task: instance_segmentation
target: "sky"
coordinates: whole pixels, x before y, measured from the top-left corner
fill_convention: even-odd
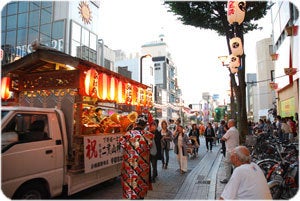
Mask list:
[[[100,18],[99,35],[104,39],[104,43],[111,49],[121,49],[128,53],[140,52],[142,45],[152,41],[159,40],[158,35],[165,34],[165,41],[168,45],[171,56],[177,69],[179,86],[182,90],[183,94],[183,98],[186,104],[198,104],[202,97],[202,92],[209,92],[212,94],[220,94],[223,101],[223,94],[226,94],[226,90],[229,90],[229,72],[227,68],[222,66],[221,62],[218,60],[218,56],[228,55],[226,40],[224,36],[219,36],[214,31],[206,30],[187,25],[182,24],[173,13],[167,11],[167,9],[162,0],[128,0],[124,1],[116,0],[102,0],[100,3]],[[264,29],[261,31],[255,31],[245,35],[245,39],[244,50],[247,56],[247,64],[246,73],[254,73],[256,66],[255,62],[256,58],[255,47],[257,41],[270,37],[271,33],[271,20],[269,14],[265,19],[260,20],[260,24],[264,24]]]

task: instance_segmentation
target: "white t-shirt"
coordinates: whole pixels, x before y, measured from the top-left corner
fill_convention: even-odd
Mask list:
[[[227,139],[225,143],[226,147],[226,152],[231,152],[235,147],[239,146],[239,133],[237,129],[235,128],[237,127],[231,127],[224,135],[223,137]]]
[[[267,184],[267,181],[262,171],[258,165],[254,163],[249,164],[244,164],[234,169],[233,173],[229,181],[226,185],[221,195],[225,200],[241,199],[254,200],[252,199],[259,200],[272,199],[270,191]]]

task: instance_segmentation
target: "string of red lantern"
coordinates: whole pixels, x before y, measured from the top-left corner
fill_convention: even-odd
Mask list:
[[[116,77],[108,75],[105,73],[99,73],[94,68],[88,70],[85,74],[84,85],[84,91],[85,95],[98,98],[104,100],[113,101],[119,103],[124,103],[139,106],[148,106],[152,104],[152,90],[151,93],[151,100],[147,100],[150,98],[147,98],[149,92],[142,88],[127,82],[125,84],[122,80],[118,80]]]
[[[7,98],[8,100],[10,96],[10,92],[9,89],[11,80],[10,77],[3,77],[1,80],[1,99],[7,100]]]

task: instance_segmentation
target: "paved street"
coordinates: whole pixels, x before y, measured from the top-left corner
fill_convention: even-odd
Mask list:
[[[224,185],[217,181],[222,177],[222,171],[218,172],[222,159],[222,154],[219,153],[220,145],[213,146],[213,152],[206,152],[205,142],[204,138],[200,138],[201,143],[198,158],[193,158],[189,157],[188,162],[188,172],[182,175],[180,173],[178,168],[179,168],[176,157],[173,150],[170,151],[170,160],[168,169],[162,169],[161,161],[158,162],[158,176],[155,183],[153,183],[153,190],[148,192],[146,199],[150,200],[163,199],[188,199],[186,200],[195,199],[201,200],[208,199],[212,200],[214,199],[218,199],[224,187]],[[121,187],[120,178],[116,178],[116,179],[109,181],[69,197],[63,197],[67,199],[121,199],[122,192]]]

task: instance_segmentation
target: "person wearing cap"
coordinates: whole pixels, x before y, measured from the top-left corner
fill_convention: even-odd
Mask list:
[[[148,190],[151,190],[150,175],[150,151],[154,137],[154,135],[145,129],[147,122],[147,115],[139,115],[136,121],[133,129],[127,132],[120,138],[120,142],[123,152],[123,158],[121,170],[122,197],[124,199],[143,199],[147,194]]]
[[[251,162],[250,152],[247,147],[243,146],[239,146],[234,148],[231,152],[231,161],[235,168],[231,177],[229,181],[226,185],[221,195],[220,199],[231,200],[261,200],[272,199],[272,197],[265,177],[263,172],[257,164]]]

